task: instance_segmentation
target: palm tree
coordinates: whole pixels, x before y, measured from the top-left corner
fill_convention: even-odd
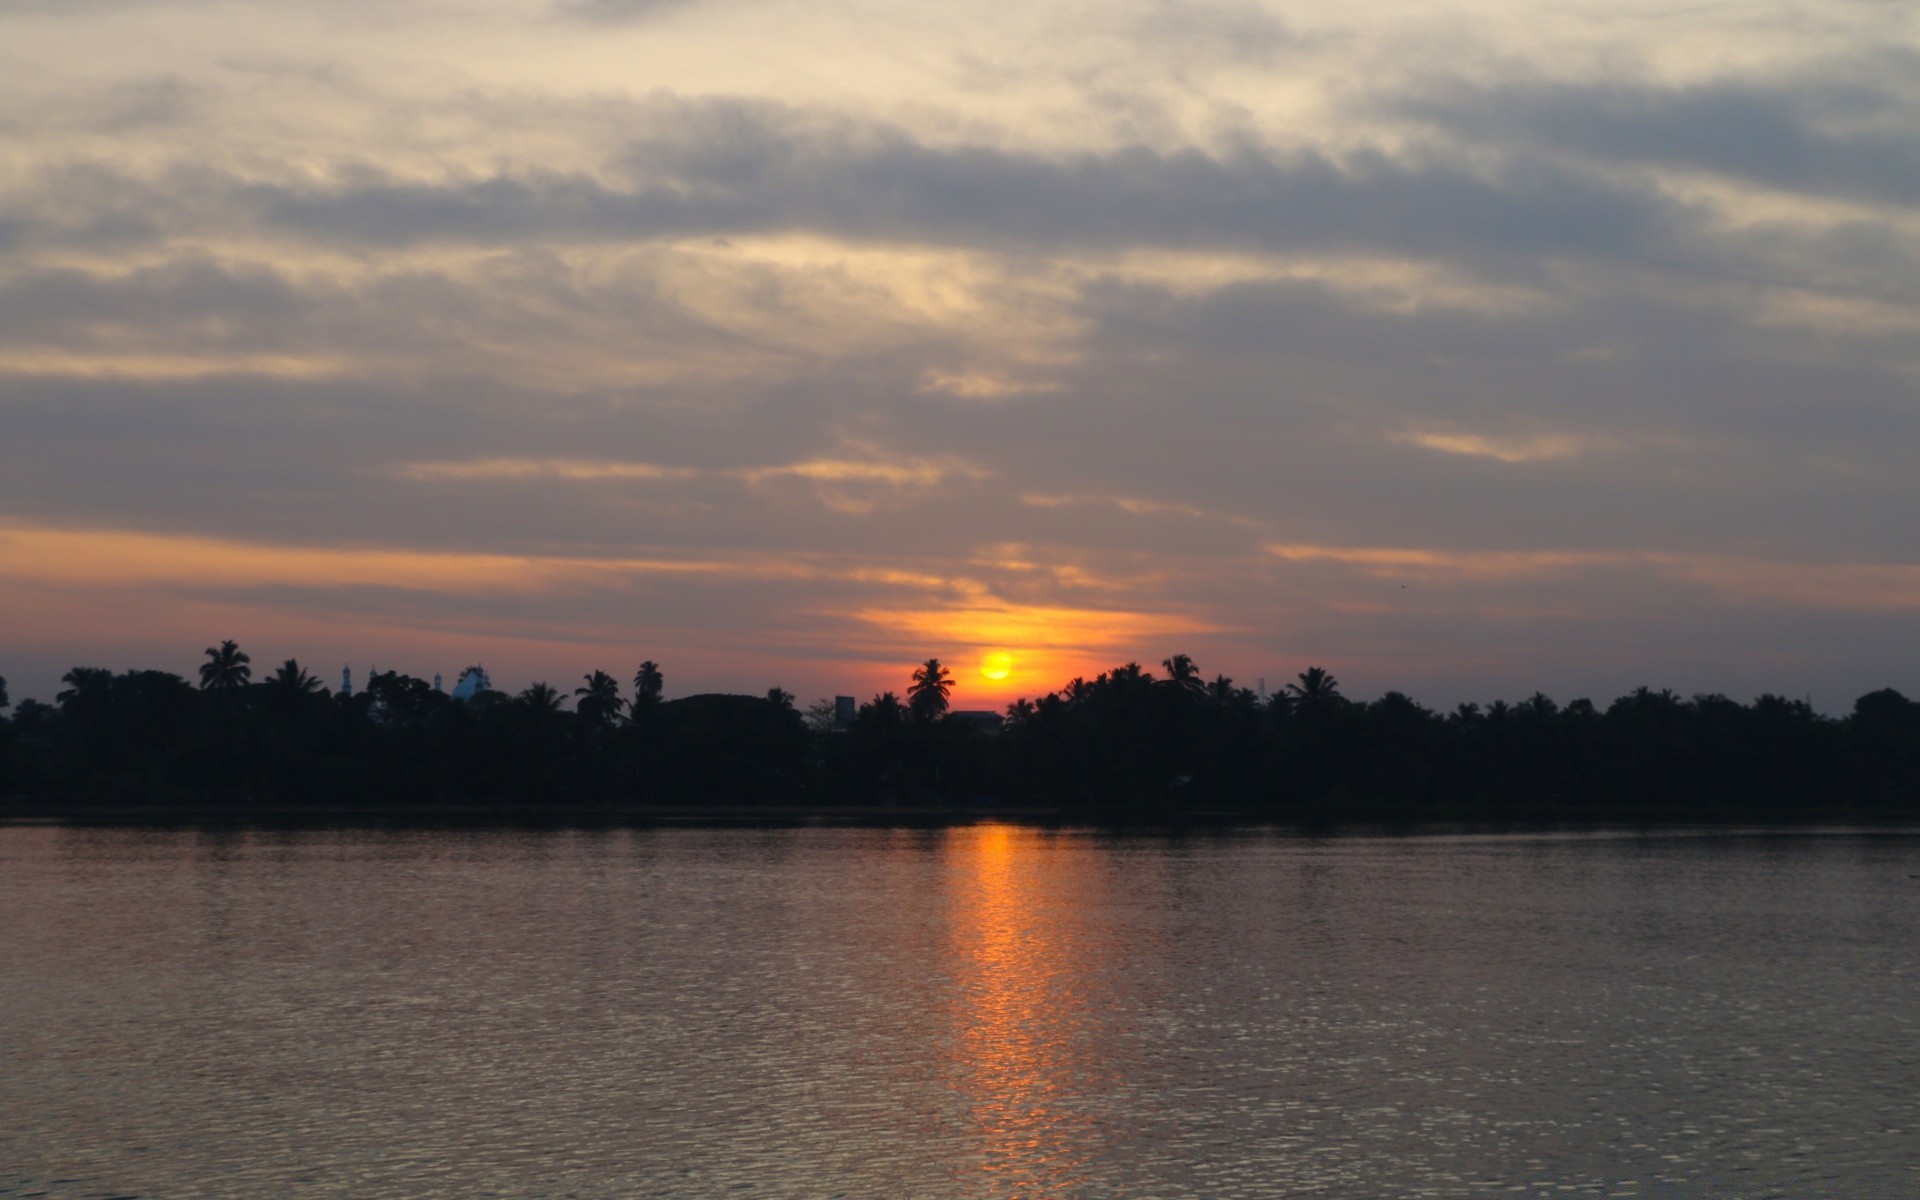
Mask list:
[[[950,671],[935,658],[931,658],[914,670],[907,693],[908,706],[917,719],[928,720],[947,711],[949,697],[952,687]]]
[[[1194,660],[1186,654],[1177,654],[1163,661],[1163,665],[1168,672],[1169,682],[1179,689],[1198,692],[1205,688]]]
[[[75,667],[64,674],[60,681],[70,686],[56,694],[55,701],[63,710],[70,711],[80,707],[93,706],[104,702],[113,680],[112,672],[104,668]]]
[[[889,691],[877,695],[867,704],[860,707],[856,714],[856,724],[867,728],[892,729],[900,723],[904,708],[893,692]]]
[[[558,713],[564,704],[564,697],[558,690],[544,682],[535,682],[517,695],[516,699],[519,704],[540,714]]]
[[[635,694],[634,709],[638,709],[659,702],[662,693],[663,676],[656,663],[648,659],[640,664],[633,681]]]
[[[287,714],[296,713],[325,690],[319,679],[306,672],[294,659],[288,659],[259,685],[259,693],[265,703],[275,711]]]
[[[233,640],[224,640],[218,649],[209,646],[205,652],[209,660],[199,668],[201,689],[226,691],[236,689],[247,684],[251,678],[250,656],[240,650]]]
[[[1323,668],[1312,666],[1298,676],[1298,682],[1286,685],[1286,691],[1292,694],[1300,707],[1321,707],[1343,699],[1338,689],[1338,680]]]
[[[596,670],[584,677],[585,685],[576,689],[574,695],[579,698],[575,710],[586,724],[597,727],[612,722],[625,705],[618,692],[618,682],[604,671]]]
[[[323,690],[320,680],[307,672],[291,657],[283,663],[275,672],[264,681],[264,685],[295,695],[313,695]]]
[[[1137,663],[1131,661],[1104,674],[1096,683],[1104,681],[1111,687],[1110,694],[1117,697],[1138,696],[1150,690],[1154,682],[1152,675]]]

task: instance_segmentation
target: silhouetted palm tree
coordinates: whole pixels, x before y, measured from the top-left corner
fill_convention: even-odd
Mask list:
[[[1170,683],[1180,689],[1195,692],[1203,690],[1205,686],[1194,660],[1186,654],[1177,654],[1163,661],[1163,665],[1168,673]]]
[[[941,664],[937,658],[930,658],[913,672],[907,694],[909,708],[916,717],[924,720],[936,717],[946,711],[952,686],[949,670]]]
[[[1293,695],[1298,704],[1303,707],[1319,707],[1343,699],[1338,689],[1338,680],[1323,668],[1311,667],[1298,676],[1298,682],[1286,685],[1286,691]]]
[[[898,726],[906,709],[892,691],[887,691],[877,695],[868,703],[860,707],[856,714],[856,724],[866,728],[886,730]]]
[[[556,689],[544,682],[535,682],[518,694],[516,700],[519,704],[538,713],[556,713],[561,711],[565,697]]]
[[[584,677],[585,685],[576,689],[574,694],[578,699],[575,709],[584,722],[591,726],[600,726],[610,723],[617,718],[624,705],[619,693],[617,680],[603,671],[596,670]]]
[[[291,657],[263,682],[263,686],[267,686],[290,694],[311,695],[323,690],[320,680],[307,672]]]
[[[648,659],[640,664],[633,681],[635,694],[634,706],[636,709],[656,703],[660,700],[663,687],[663,676],[656,663]]]
[[[200,688],[225,691],[236,689],[248,683],[251,677],[250,656],[239,650],[235,641],[225,639],[217,649],[209,647],[205,652],[209,660],[199,668]]]
[[[307,672],[293,659],[287,659],[275,672],[260,683],[256,691],[265,707],[282,715],[296,715],[325,691],[318,679]]]
[[[64,710],[71,711],[77,707],[104,703],[113,681],[113,674],[109,669],[76,667],[63,674],[61,682],[70,686],[55,694],[55,702]]]

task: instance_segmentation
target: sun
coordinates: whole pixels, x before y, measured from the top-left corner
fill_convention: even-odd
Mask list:
[[[1012,656],[1006,652],[994,651],[986,654],[981,660],[980,671],[981,675],[988,680],[997,682],[1006,680],[1010,676],[1014,663]]]

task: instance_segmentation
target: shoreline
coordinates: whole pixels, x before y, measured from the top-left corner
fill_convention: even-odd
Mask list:
[[[1229,809],[1145,810],[986,805],[922,807],[866,806],[673,806],[630,804],[411,804],[359,807],[286,804],[213,803],[185,805],[80,804],[0,804],[0,827],[275,829],[378,829],[861,828],[940,829],[979,824],[1149,832],[1269,830],[1308,836],[1430,836],[1456,834],[1674,833],[1692,830],[1710,833],[1920,833],[1920,814],[1883,810],[1782,812],[1738,809],[1719,813],[1563,812],[1524,816],[1474,817],[1450,814],[1421,818],[1290,819]]]

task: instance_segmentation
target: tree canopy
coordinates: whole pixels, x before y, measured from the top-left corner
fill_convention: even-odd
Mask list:
[[[27,699],[0,721],[0,805],[135,804],[380,805],[729,805],[957,807],[984,803],[1052,812],[1177,818],[1197,814],[1292,821],[1708,819],[1786,815],[1920,817],[1920,705],[1891,688],[1862,695],[1844,718],[1823,717],[1801,701],[1769,695],[1747,702],[1640,687],[1603,705],[1533,696],[1435,712],[1400,692],[1354,701],[1324,667],[1308,667],[1270,700],[1202,670],[1188,655],[1168,656],[1161,678],[1132,661],[1008,706],[998,732],[948,709],[953,673],[934,657],[912,669],[904,697],[882,691],[842,722],[829,706],[800,711],[787,691],[661,699],[659,668],[643,662],[630,700],[612,675],[595,669],[571,693],[538,681],[512,696],[480,689],[455,700],[425,681],[392,671],[374,673],[359,695],[335,695],[293,658],[254,683],[245,653],[231,640],[209,648],[197,688],[169,672],[78,666],[67,672],[51,707]]]

